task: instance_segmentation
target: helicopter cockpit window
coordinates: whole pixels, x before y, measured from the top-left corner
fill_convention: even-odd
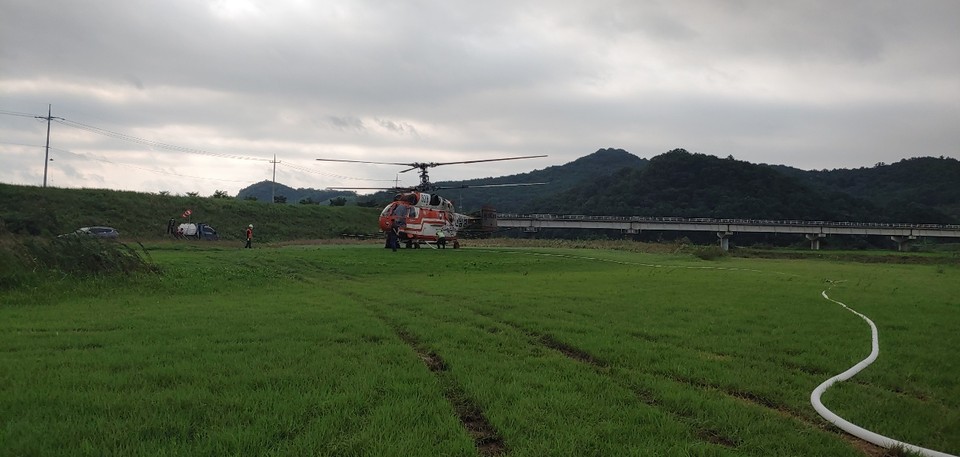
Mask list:
[[[417,209],[414,207],[409,207],[408,215],[406,215],[410,218],[417,218]]]
[[[382,217],[390,216],[394,208],[394,205],[387,205],[382,211],[380,215]]]

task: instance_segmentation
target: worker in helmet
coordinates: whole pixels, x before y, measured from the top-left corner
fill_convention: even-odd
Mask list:
[[[246,241],[245,248],[252,248],[253,226],[253,224],[249,224],[246,230]]]

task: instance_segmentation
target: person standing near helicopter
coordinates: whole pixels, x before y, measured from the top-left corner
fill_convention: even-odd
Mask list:
[[[253,226],[253,224],[249,224],[247,228],[246,229],[246,241],[245,248],[252,248]]]
[[[442,228],[439,228],[436,233],[436,241],[438,246],[445,249],[446,240],[445,238],[445,234]]]
[[[399,224],[395,221],[394,221],[387,233],[387,246],[385,247],[391,248],[393,252],[396,252],[399,245]]]

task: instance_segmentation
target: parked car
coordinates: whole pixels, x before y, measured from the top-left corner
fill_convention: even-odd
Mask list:
[[[92,236],[100,238],[115,239],[119,237],[119,231],[113,227],[99,226],[94,226],[92,227],[82,227],[76,230],[73,234]]]
[[[201,222],[202,223],[185,223],[179,224],[175,236],[178,238],[194,238],[204,240],[217,240],[219,239],[217,231],[211,226]]]

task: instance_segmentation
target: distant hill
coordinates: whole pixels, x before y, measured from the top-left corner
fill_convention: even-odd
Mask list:
[[[643,169],[624,169],[605,180],[577,186],[553,196],[532,202],[525,210],[574,214],[786,219],[892,222],[946,223],[956,222],[958,218],[922,202],[907,200],[893,207],[879,203],[883,197],[866,190],[855,194],[843,191],[837,177],[817,175],[823,172],[805,172],[700,154],[693,154],[681,148],[655,157]],[[955,204],[959,200],[948,192],[936,192],[936,198],[943,198],[943,204]],[[874,182],[884,177],[860,178],[864,181]],[[912,195],[907,190],[895,187],[903,195]]]
[[[343,197],[349,202],[357,200],[357,194],[351,191],[335,190],[321,190],[309,188],[295,188],[265,180],[251,185],[242,189],[238,192],[237,198],[242,200],[255,199],[260,202],[268,203],[272,201],[272,196],[285,197],[288,204],[297,204],[303,202],[309,202],[322,205],[329,205],[332,198]]]
[[[908,221],[917,220],[932,220],[937,218],[937,213],[941,213],[953,220],[960,219],[960,161],[950,158],[919,157],[906,159],[890,164],[879,163],[870,168],[844,169],[808,171],[782,166],[774,166],[776,170],[817,187],[869,200],[893,219]]]
[[[469,213],[477,212],[485,205],[490,205],[500,212],[514,212],[523,210],[531,202],[563,191],[575,185],[604,178],[623,168],[643,168],[648,161],[621,149],[600,149],[593,153],[563,165],[549,167],[531,172],[498,177],[489,177],[459,181],[434,181],[435,186],[446,187],[435,192],[454,202],[458,212]],[[385,205],[392,200],[395,192],[377,192],[369,197]],[[542,185],[507,187],[481,187],[491,185],[514,184],[519,183],[547,183]]]
[[[618,215],[870,221],[876,222],[960,223],[960,160],[928,157],[908,159],[892,164],[878,164],[870,168],[807,171],[781,165],[757,164],[676,149],[647,160],[620,149],[611,148],[599,150],[566,164],[514,175],[458,181],[440,181],[435,184],[449,188],[436,192],[454,201],[459,212],[475,212],[483,205],[491,205],[501,212],[519,212]],[[324,203],[342,195],[352,203],[357,197],[351,192],[293,188],[277,184],[277,195],[286,195],[290,204],[305,198]],[[260,201],[269,201],[271,182],[264,181],[241,191],[239,196],[256,195]],[[359,200],[381,206],[392,200],[394,192],[381,192]],[[486,185],[542,182],[546,185],[512,187],[479,187]]]
[[[450,187],[491,185],[515,183],[547,183],[543,185],[515,187],[469,187],[465,189],[448,190],[439,192],[456,201],[458,206],[468,212],[478,211],[483,205],[491,205],[500,212],[517,212],[529,207],[530,203],[564,191],[573,187],[606,178],[623,169],[640,170],[649,162],[621,149],[600,149],[593,153],[568,163],[526,173],[493,178],[486,178],[461,181],[438,182],[437,185]]]

